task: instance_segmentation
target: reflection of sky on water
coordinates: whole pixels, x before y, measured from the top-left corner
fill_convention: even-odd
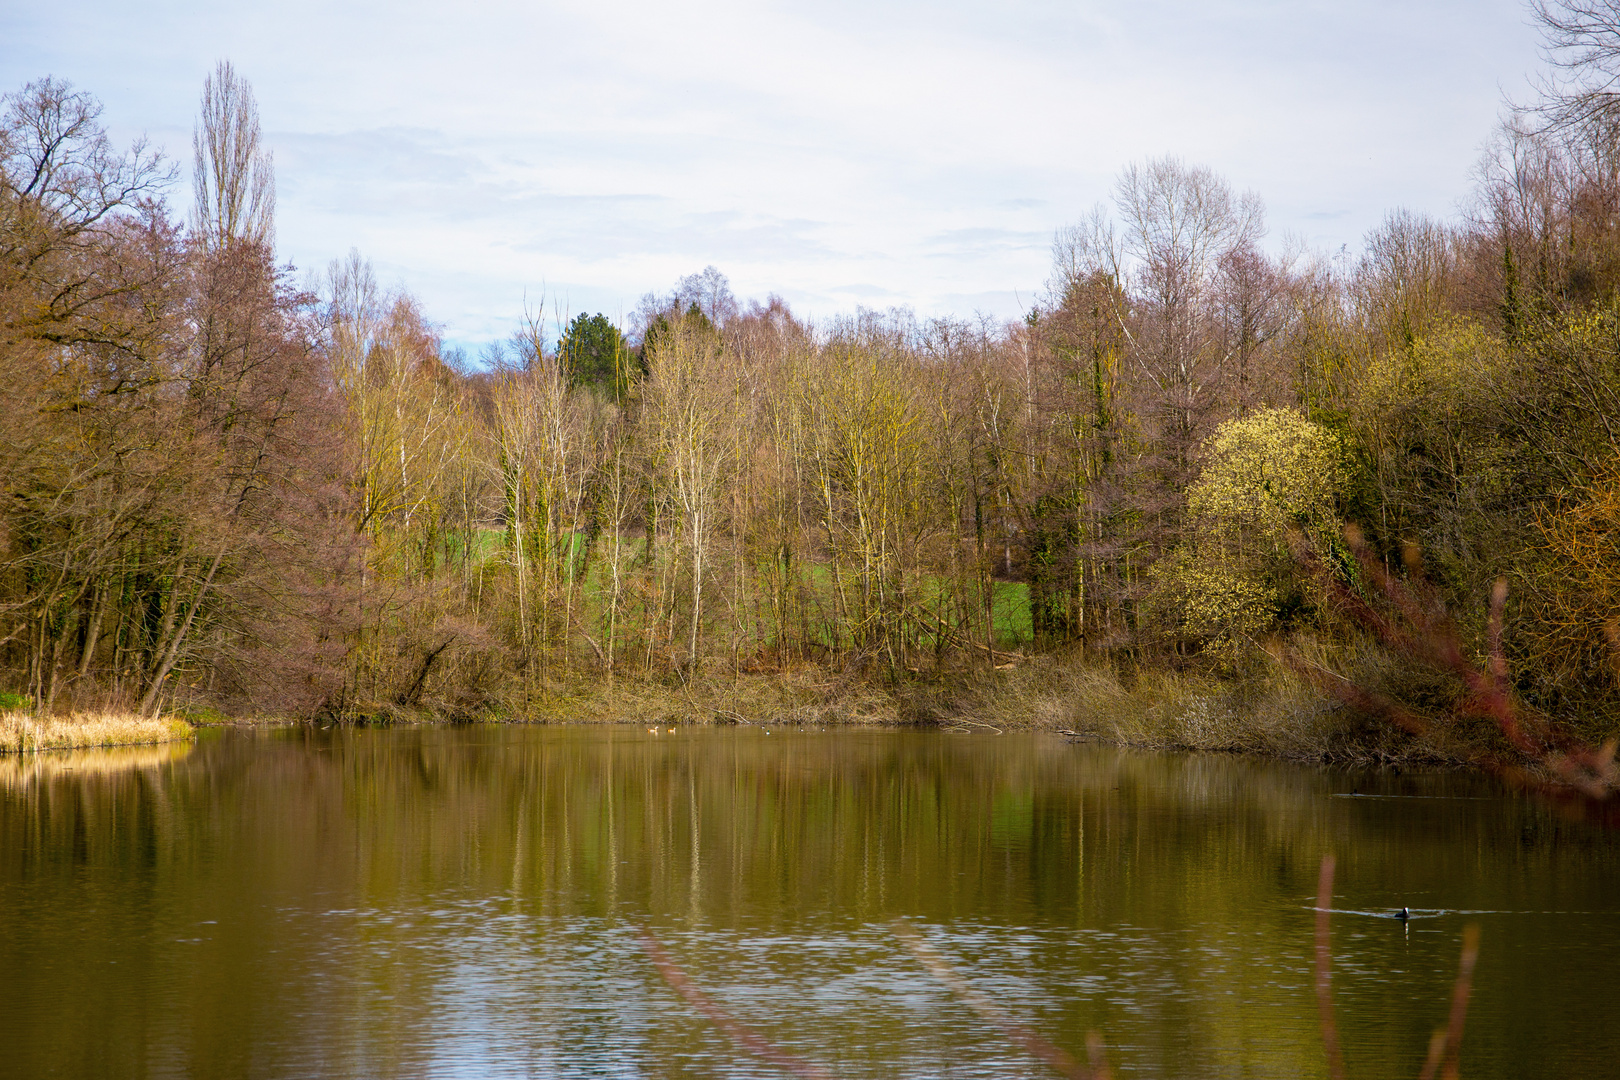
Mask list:
[[[145,1070],[154,1075],[379,1077],[781,1076],[742,1051],[663,980],[635,936],[641,925],[721,1008],[786,1052],[845,1076],[1031,1076],[1034,1063],[927,971],[891,928],[904,919],[978,994],[1078,1057],[1089,1029],[1104,1036],[1119,1077],[1308,1077],[1322,1070],[1311,974],[1316,862],[1329,847],[1339,856],[1333,913],[1334,990],[1348,1056],[1364,1075],[1415,1074],[1430,1032],[1443,1023],[1463,925],[1480,923],[1484,941],[1463,1064],[1470,1078],[1520,1076],[1529,1062],[1576,1074],[1615,1051],[1599,994],[1620,951],[1606,933],[1615,913],[1616,843],[1519,797],[1489,798],[1477,777],[1342,775],[1238,759],[1129,754],[1034,736],[946,736],[913,732],[685,731],[655,739],[642,729],[486,728],[229,736],[170,766],[52,781],[0,799],[0,966],[0,1008],[15,1019],[12,1066],[85,1078]],[[1426,798],[1334,800],[1352,784],[1376,794]]]

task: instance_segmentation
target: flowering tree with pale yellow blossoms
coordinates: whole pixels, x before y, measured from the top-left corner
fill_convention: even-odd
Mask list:
[[[1335,508],[1350,476],[1341,437],[1292,408],[1265,408],[1222,424],[1204,446],[1205,466],[1188,493],[1189,526],[1186,539],[1158,571],[1155,593],[1161,605],[1174,615],[1185,637],[1200,640],[1208,651],[1231,654],[1245,641],[1272,630],[1287,601],[1309,587],[1301,582],[1294,553],[1301,543],[1321,552],[1337,546],[1343,527]]]

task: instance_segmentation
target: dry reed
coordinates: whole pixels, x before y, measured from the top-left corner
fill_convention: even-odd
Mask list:
[[[192,739],[194,730],[185,720],[170,716],[151,718],[129,713],[75,713],[68,716],[35,717],[23,711],[0,712],[0,753],[26,753],[35,751],[166,743]]]

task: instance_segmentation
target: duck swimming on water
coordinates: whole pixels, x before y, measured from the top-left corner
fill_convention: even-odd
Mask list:
[[[1403,906],[1399,911],[1395,913],[1394,918],[1404,923],[1410,919],[1411,914],[1408,908]]]

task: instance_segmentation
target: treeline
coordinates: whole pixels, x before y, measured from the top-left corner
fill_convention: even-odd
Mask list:
[[[1484,648],[1492,588],[1509,583],[1505,651],[1520,689],[1545,708],[1601,716],[1611,696],[1620,578],[1620,128],[1598,121],[1505,124],[1462,222],[1392,212],[1355,258],[1267,251],[1262,203],[1207,170],[1164,158],[1122,172],[1111,203],[1057,238],[1053,273],[1037,308],[1013,325],[870,312],[809,326],[779,300],[740,304],[713,267],[645,300],[626,328],[581,315],[553,341],[539,315],[475,362],[447,352],[412,297],[382,292],[357,254],[305,289],[273,257],[273,185],[248,87],[223,65],[205,86],[191,220],[181,223],[163,200],[172,173],[146,149],[113,150],[90,98],[48,79],[7,97],[0,143],[0,570],[0,689],[48,711],[116,702],[149,711],[176,702],[360,719],[403,708],[519,715],[563,691],[811,668],[893,685],[1020,664],[1039,651],[1125,670],[1167,665],[1237,679],[1267,663],[1271,641],[1371,642],[1345,597],[1370,597],[1355,543],[1400,573],[1419,564],[1474,646]]]

